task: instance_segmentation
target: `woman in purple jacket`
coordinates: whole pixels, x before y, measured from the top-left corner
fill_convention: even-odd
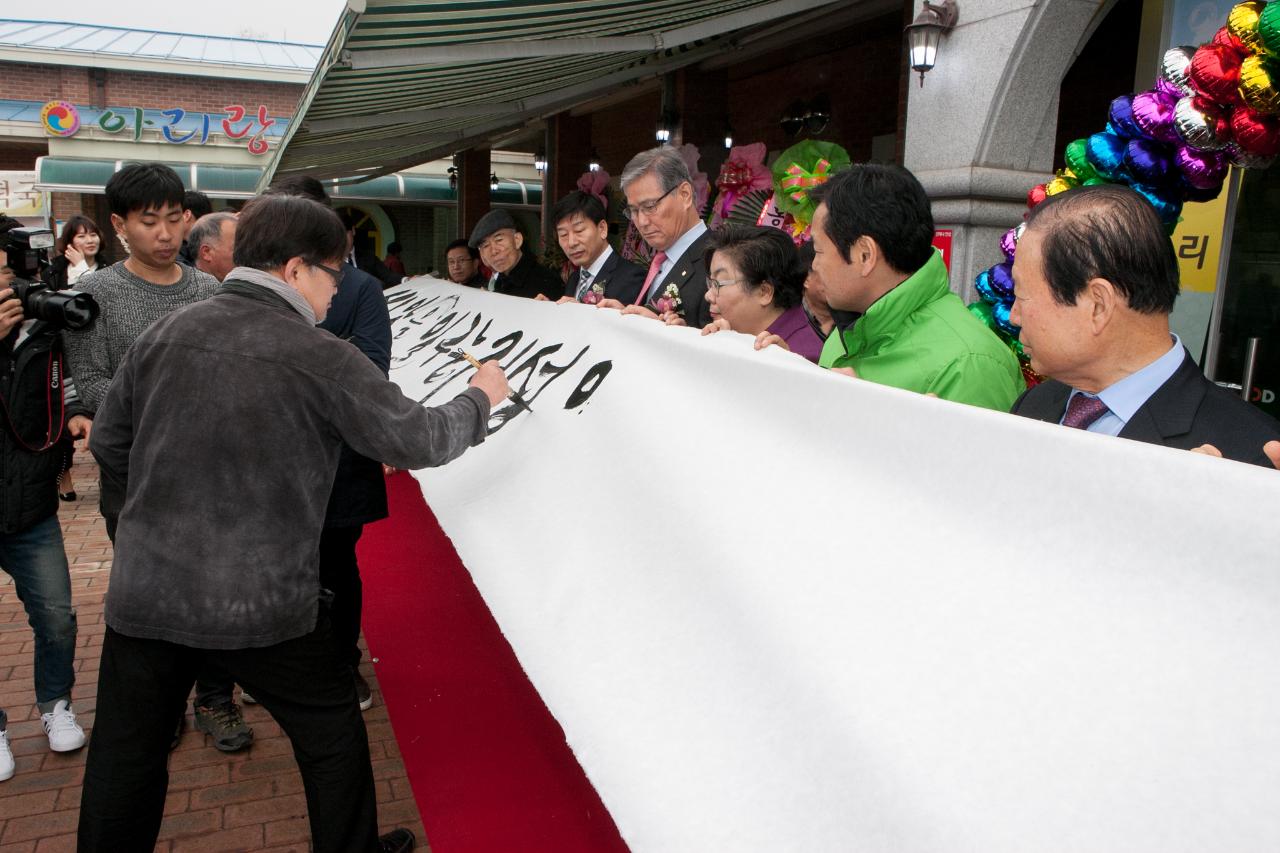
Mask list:
[[[712,234],[706,250],[707,297],[713,320],[702,331],[704,335],[724,331],[733,331],[759,338],[776,336],[792,351],[816,363],[823,344],[810,324],[801,304],[807,271],[791,238],[779,229],[728,224]]]

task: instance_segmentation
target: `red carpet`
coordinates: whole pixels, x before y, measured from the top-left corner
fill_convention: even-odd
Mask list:
[[[533,688],[410,474],[399,473],[388,479],[391,518],[366,527],[358,548],[364,586],[363,630],[372,656],[379,658],[375,670],[432,850],[438,853],[461,851],[623,851],[627,849],[614,824],[565,742],[563,732]]]

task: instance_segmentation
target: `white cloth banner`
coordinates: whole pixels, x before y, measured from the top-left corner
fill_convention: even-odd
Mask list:
[[[1280,851],[1280,526],[1280,472],[1020,419],[831,374],[778,349],[755,352],[748,337],[727,332],[711,336],[587,306],[536,303],[419,278],[388,293],[395,332],[392,376],[409,395],[440,403],[460,391],[472,370],[444,353],[460,346],[482,359],[497,352],[534,412],[499,407],[488,442],[446,467],[417,473],[425,494],[522,664],[631,847],[638,851]]]

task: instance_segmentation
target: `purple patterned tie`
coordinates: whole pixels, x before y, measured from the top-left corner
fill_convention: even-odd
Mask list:
[[[1070,400],[1064,417],[1061,423],[1065,426],[1080,429],[1086,429],[1110,410],[1100,398],[1088,396],[1082,393],[1075,393]]]

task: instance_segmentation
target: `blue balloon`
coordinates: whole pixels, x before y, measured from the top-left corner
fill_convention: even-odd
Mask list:
[[[990,270],[984,270],[975,278],[975,288],[983,300],[990,303],[998,303],[1000,300],[1000,296],[995,290],[992,283],[992,275]]]
[[[1010,319],[1011,303],[1000,302],[994,305],[992,313],[995,321],[1000,330],[1011,337],[1017,337],[1020,331],[1019,327],[1013,324]]]
[[[999,296],[999,301],[1011,301],[1013,297],[1014,285],[1012,274],[1012,263],[1006,261],[991,268],[990,271],[992,287]]]
[[[1086,144],[1086,158],[1100,176],[1112,182],[1121,182],[1125,179],[1124,156],[1126,152],[1126,141],[1120,137],[1104,131],[1090,136]]]

